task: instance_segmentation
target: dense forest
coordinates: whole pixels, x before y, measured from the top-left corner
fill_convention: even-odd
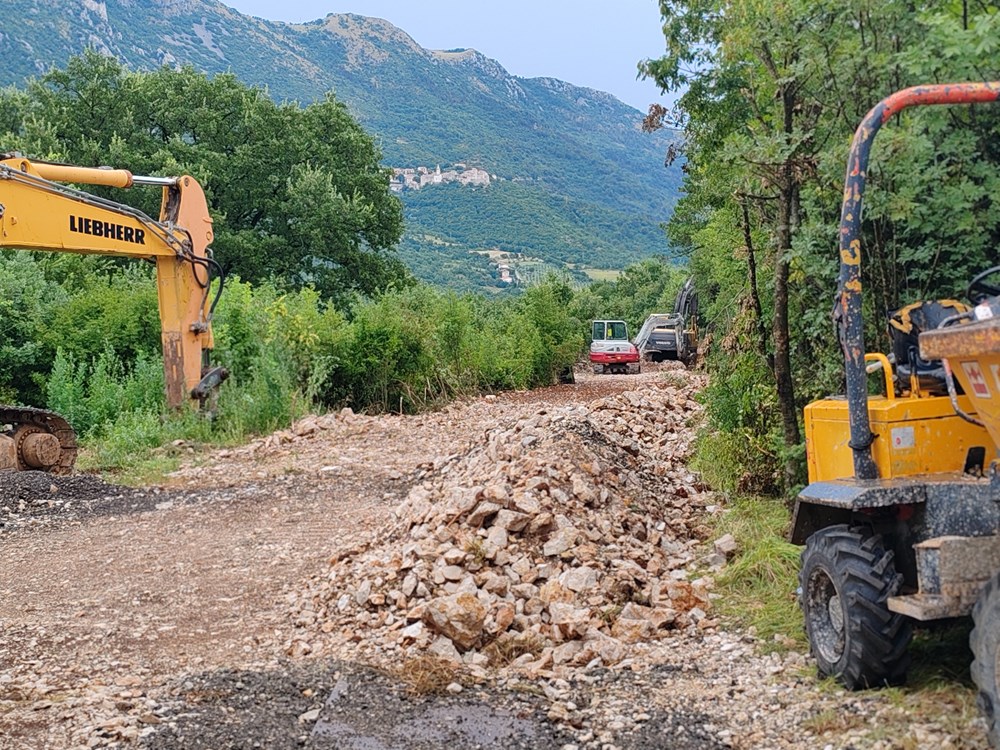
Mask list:
[[[649,128],[666,123],[684,128],[685,194],[668,225],[670,239],[689,258],[715,339],[709,362],[714,377],[705,398],[717,432],[702,448],[716,453],[709,465],[730,467],[730,479],[761,489],[790,489],[802,480],[801,406],[816,397],[842,391],[842,357],[831,318],[838,273],[837,235],[846,161],[852,134],[868,109],[895,91],[913,85],[954,81],[996,81],[1000,75],[997,7],[972,0],[933,3],[857,0],[835,3],[800,0],[777,3],[714,0],[660,1],[668,53],[644,64],[644,71],[666,90],[680,93],[677,110],[650,113]],[[918,107],[891,118],[875,143],[863,213],[862,262],[869,349],[886,350],[887,313],[918,299],[961,298],[971,276],[998,262],[1000,107],[991,104],[962,107]]]

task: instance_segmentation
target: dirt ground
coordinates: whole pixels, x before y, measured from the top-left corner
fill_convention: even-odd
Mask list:
[[[34,473],[8,474],[0,484],[0,748],[24,750],[98,747],[203,748],[535,748],[559,750],[609,748],[986,747],[982,727],[973,721],[959,737],[934,717],[915,717],[909,739],[879,736],[880,717],[901,709],[882,693],[847,695],[817,684],[806,654],[762,655],[752,635],[713,628],[675,633],[613,668],[597,666],[565,679],[534,680],[505,674],[497,679],[453,685],[441,695],[414,695],[391,669],[359,659],[288,655],[294,627],[288,610],[303,582],[385,523],[413,486],[467,448],[499,419],[587,403],[670,378],[693,391],[701,380],[682,369],[665,366],[634,376],[579,376],[576,384],[480,398],[427,415],[370,417],[342,413],[331,430],[278,433],[251,446],[195,456],[162,487],[123,488],[84,475],[60,480]],[[851,715],[851,722],[822,721],[827,714]]]

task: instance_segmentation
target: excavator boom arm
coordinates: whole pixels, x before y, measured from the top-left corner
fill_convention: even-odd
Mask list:
[[[168,405],[175,409],[191,402],[203,377],[202,352],[213,347],[209,293],[211,256],[208,248],[214,236],[204,191],[192,177],[166,178],[135,177],[126,170],[97,169],[30,161],[19,157],[0,158],[0,248],[8,248],[142,258],[156,262],[161,333]],[[160,220],[154,220],[137,209],[89,194],[60,183],[61,181],[126,188],[136,184],[161,185],[163,192]]]

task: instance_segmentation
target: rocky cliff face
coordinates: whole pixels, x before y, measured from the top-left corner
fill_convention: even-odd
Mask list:
[[[409,35],[383,19],[365,17],[352,14],[329,14],[322,23],[322,27],[326,32],[343,40],[345,48],[348,65],[356,69],[362,68],[366,65],[379,64],[389,59],[393,46],[407,49],[411,54],[421,55],[426,53]]]

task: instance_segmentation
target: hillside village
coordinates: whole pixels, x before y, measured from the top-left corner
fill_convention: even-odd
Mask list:
[[[437,185],[454,182],[462,185],[488,187],[496,175],[492,176],[485,170],[474,167],[469,168],[464,164],[456,164],[450,169],[443,171],[439,165],[432,170],[428,167],[404,168],[393,168],[393,177],[390,183],[390,187],[393,192],[399,193],[405,190],[417,190],[429,185]]]

